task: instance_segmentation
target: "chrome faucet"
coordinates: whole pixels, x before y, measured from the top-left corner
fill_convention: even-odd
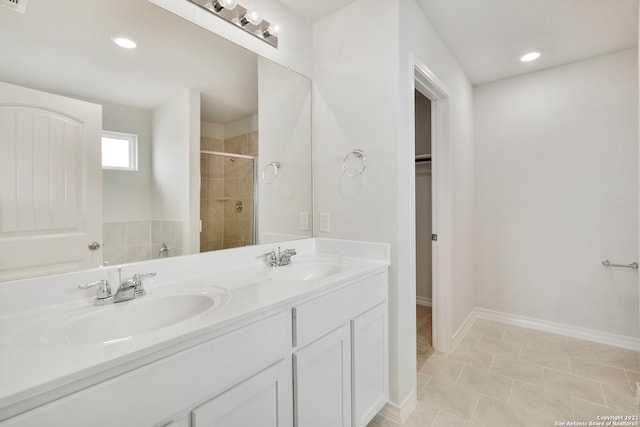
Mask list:
[[[267,266],[274,268],[280,266],[285,266],[291,264],[291,257],[297,254],[296,249],[286,249],[281,252],[281,248],[279,246],[276,253],[275,249],[263,255],[263,259]]]
[[[145,277],[153,277],[158,273],[154,273],[134,274],[133,277],[121,283],[115,294],[113,294],[108,280],[101,280],[85,284],[77,285],[81,289],[87,289],[93,287],[97,287],[96,296],[93,305],[98,306],[122,302],[146,295],[142,279]],[[118,268],[118,281],[121,281],[121,268]]]

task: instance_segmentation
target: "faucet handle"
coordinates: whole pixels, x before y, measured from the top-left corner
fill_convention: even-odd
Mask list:
[[[136,297],[138,296],[142,296],[146,295],[146,291],[143,286],[142,279],[146,277],[154,277],[158,274],[156,272],[153,272],[149,273],[140,273],[134,274],[132,279],[134,283],[135,287],[134,292]]]
[[[108,280],[101,280],[83,284],[76,286],[80,289],[86,290],[92,287],[97,287],[96,295],[96,299],[106,299],[111,297],[112,293],[110,285]]]
[[[284,253],[290,255],[288,256],[293,256],[297,254],[297,253],[295,249],[286,249],[284,252]]]

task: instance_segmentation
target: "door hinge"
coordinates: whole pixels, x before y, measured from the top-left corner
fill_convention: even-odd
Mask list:
[[[436,234],[432,234],[431,236],[431,240],[433,241],[437,241],[438,239],[438,235]]]

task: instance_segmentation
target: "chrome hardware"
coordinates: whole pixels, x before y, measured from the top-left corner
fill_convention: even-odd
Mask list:
[[[159,251],[159,257],[161,258],[165,258],[169,256],[169,249],[166,243],[163,243]]]
[[[261,176],[263,181],[267,184],[271,184],[275,180],[278,175],[279,170],[281,167],[281,163],[277,162],[272,162],[267,164],[263,169]]]
[[[438,239],[438,235],[436,234],[432,234],[431,236],[431,240],[433,241],[437,241]]]
[[[146,292],[143,286],[142,279],[146,277],[154,277],[158,273],[150,273],[134,274],[133,277],[123,282],[118,289],[114,297],[114,303],[124,302],[132,299],[146,295]]]
[[[243,209],[243,205],[242,201],[236,201],[234,208],[234,209],[236,213],[241,213]]]
[[[93,251],[100,249],[101,245],[100,243],[94,241],[89,243],[88,248],[89,249]]]
[[[626,268],[637,269],[639,268],[639,264],[637,262],[633,262],[628,264],[621,264],[613,263],[608,260],[602,260],[602,265],[606,267],[613,267]]]
[[[277,252],[274,250],[263,255],[264,262],[270,267],[275,268],[275,267],[289,265],[291,262],[291,257],[297,254],[296,249],[285,249],[282,253],[280,247],[278,247]]]
[[[100,280],[84,284],[78,285],[77,287],[84,290],[88,289],[92,287],[97,287],[94,305],[103,305],[111,303],[113,300],[112,291],[108,280]]]
[[[363,149],[354,149],[345,156],[343,162],[342,169],[345,174],[350,177],[354,177],[362,174],[367,166],[367,161],[365,153]]]

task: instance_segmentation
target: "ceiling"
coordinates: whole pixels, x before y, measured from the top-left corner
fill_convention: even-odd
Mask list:
[[[638,0],[416,0],[442,39],[460,63],[473,84],[479,84],[542,69],[637,46],[638,42]],[[301,16],[313,22],[318,20],[353,2],[352,0],[280,0],[288,7]],[[525,64],[518,60],[529,49],[543,48],[543,55],[539,60]]]
[[[0,44],[0,80],[42,90],[95,101],[116,103],[152,110],[186,88],[196,89],[202,92],[201,105],[203,121],[226,124],[257,113],[258,106],[257,73],[257,59],[256,55],[189,22],[185,21],[145,0],[120,0],[98,1],[74,0],[29,0],[25,15],[0,7],[0,38],[5,41]],[[121,49],[110,40],[116,34],[130,34],[138,43],[138,48],[131,50]]]

